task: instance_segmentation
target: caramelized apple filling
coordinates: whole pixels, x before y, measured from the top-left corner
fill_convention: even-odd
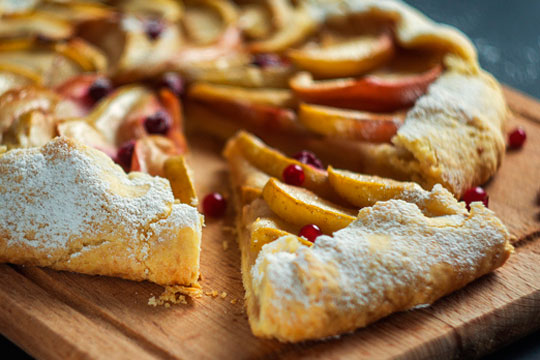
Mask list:
[[[346,227],[355,220],[359,209],[372,206],[381,201],[399,200],[414,204],[427,217],[431,218],[434,225],[438,223],[438,219],[466,212],[465,205],[456,201],[451,193],[438,185],[430,191],[424,190],[417,184],[376,177],[328,167],[326,171],[291,158],[269,147],[248,133],[241,132],[228,142],[224,154],[231,166],[231,175],[235,188],[236,200],[243,217],[244,225],[250,224],[248,230],[252,252],[256,255],[264,245],[286,235],[297,235],[305,245],[311,246],[317,236],[324,234],[331,235],[335,232]],[[287,170],[294,167],[301,173],[300,181],[291,181]],[[251,196],[244,196],[248,190]]]

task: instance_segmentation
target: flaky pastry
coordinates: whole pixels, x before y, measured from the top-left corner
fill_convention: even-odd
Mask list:
[[[105,154],[68,138],[58,137],[40,148],[10,150],[0,155],[0,261],[17,264],[34,265],[89,274],[115,276],[138,281],[147,280],[162,285],[179,285],[187,287],[198,287],[199,259],[202,219],[196,208],[175,201],[170,185],[167,180],[134,171],[128,175]]]

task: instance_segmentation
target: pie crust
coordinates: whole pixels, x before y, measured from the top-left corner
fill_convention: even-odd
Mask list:
[[[168,180],[137,172],[128,175],[105,154],[68,138],[58,137],[40,148],[16,149],[0,155],[0,173],[1,177],[0,200],[0,261],[26,265],[33,265],[88,274],[95,274],[120,277],[138,281],[148,280],[161,285],[180,285],[186,287],[198,287],[200,243],[203,219],[195,207],[175,201]]]

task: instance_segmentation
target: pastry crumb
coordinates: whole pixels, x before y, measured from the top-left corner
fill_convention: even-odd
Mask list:
[[[222,242],[223,250],[226,251],[228,249],[229,245],[228,246],[228,241],[224,241]]]
[[[226,298],[227,297],[227,293],[223,291],[220,296],[222,299]]]
[[[215,298],[215,297],[219,296],[219,292],[216,290],[212,290],[210,291],[206,291],[205,294],[206,296],[210,296]]]
[[[195,286],[190,287],[178,286],[166,286],[162,294],[157,298],[153,296],[148,299],[148,305],[156,307],[157,306],[164,306],[168,308],[173,304],[188,304],[187,297],[197,298],[202,296],[202,290],[198,284]]]
[[[236,304],[237,303],[237,299],[233,299],[231,300],[230,301],[231,304]]]

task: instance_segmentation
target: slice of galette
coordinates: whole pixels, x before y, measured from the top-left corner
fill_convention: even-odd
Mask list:
[[[168,180],[138,172],[127,174],[104,153],[65,137],[57,137],[40,148],[16,149],[0,153],[0,262],[40,266],[88,274],[114,276],[137,281],[148,280],[164,286],[170,285],[179,286],[197,292],[199,275],[199,258],[201,237],[202,217],[195,207],[176,201]]]
[[[512,252],[509,233],[494,213],[478,202],[471,204],[470,211],[447,190],[437,184],[428,192],[415,183],[401,182],[329,168],[325,171],[313,154],[303,152],[291,158],[267,146],[250,134],[241,132],[228,142],[224,153],[229,163],[234,195],[238,211],[238,239],[242,255],[242,271],[249,321],[253,332],[256,336],[277,338],[282,341],[299,341],[333,336],[365,326],[391,313],[429,304],[502,265]]]

